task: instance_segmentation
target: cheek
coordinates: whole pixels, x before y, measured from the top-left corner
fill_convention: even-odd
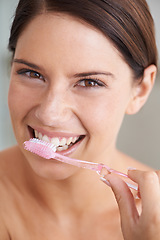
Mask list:
[[[11,117],[16,114],[17,110],[19,110],[19,107],[17,105],[18,101],[19,103],[18,99],[20,95],[18,95],[16,89],[15,90],[13,83],[12,85],[12,81],[11,80],[8,94],[8,104],[10,112]]]
[[[10,113],[12,120],[12,121],[19,120],[25,116],[31,107],[31,106],[33,103],[32,99],[32,95],[30,94],[29,93],[25,87],[22,86],[24,85],[20,85],[15,82],[11,80],[10,86],[9,89],[8,98],[8,102]]]
[[[107,136],[112,135],[117,135],[117,133],[121,125],[125,112],[128,101],[128,96],[125,96],[121,94],[117,94],[112,92],[112,94],[106,94],[100,97],[94,98],[89,102],[85,101],[85,104],[81,105],[82,119],[81,117],[83,124],[84,122],[85,127],[89,133],[90,134],[97,137],[98,133],[99,134],[104,137],[107,133]]]
[[[14,117],[18,118],[18,117],[20,113],[24,108],[25,101],[24,100],[24,96],[20,90],[19,92],[19,89],[11,82],[8,95],[8,103],[11,116],[11,117],[15,116]]]

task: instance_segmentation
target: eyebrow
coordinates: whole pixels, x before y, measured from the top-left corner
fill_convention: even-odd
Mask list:
[[[115,79],[115,75],[114,74],[110,72],[98,71],[93,71],[89,72],[85,72],[74,74],[74,77],[77,78],[86,77],[90,76],[101,75],[110,76]],[[41,67],[40,67],[35,64],[22,59],[14,59],[13,62],[26,65],[37,70],[41,70]]]
[[[115,78],[115,75],[110,72],[93,71],[91,72],[85,72],[76,74],[73,76],[77,78],[80,77],[86,77],[90,76],[99,75],[112,76],[110,77]]]
[[[34,64],[22,59],[14,59],[13,62],[23,64],[28,66],[37,70],[40,70],[41,68],[35,64]]]

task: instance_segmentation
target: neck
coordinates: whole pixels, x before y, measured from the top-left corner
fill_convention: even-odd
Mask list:
[[[49,211],[56,215],[64,214],[64,212],[70,212],[75,213],[87,211],[102,211],[112,208],[115,203],[113,200],[113,196],[110,188],[103,183],[99,180],[99,176],[94,171],[83,169],[77,168],[77,170],[74,174],[67,178],[62,180],[49,180],[38,176],[33,171],[26,160],[21,160],[22,170],[22,178],[25,185],[25,189],[30,192],[30,194],[36,201],[41,202],[45,210],[47,207]]]
[[[27,187],[32,194],[32,196],[36,199],[38,198],[45,207],[45,209],[48,208],[50,212],[52,212],[57,215],[64,214],[64,212],[80,212],[87,211],[99,211],[105,207],[109,206],[109,201],[111,204],[111,192],[110,188],[100,181],[99,177],[96,173],[89,170],[83,169],[79,169],[76,174],[68,178],[63,180],[51,181],[46,180],[34,175],[34,173],[31,177],[27,178]],[[105,205],[107,200],[107,206]]]

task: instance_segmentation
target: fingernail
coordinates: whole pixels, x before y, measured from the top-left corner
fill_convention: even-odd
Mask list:
[[[141,199],[136,195],[135,198],[137,200]]]
[[[140,196],[139,198],[138,193],[135,197],[136,200],[140,200]]]
[[[104,177],[100,177],[100,180],[110,187],[111,187],[110,182],[109,184],[109,180],[108,182]]]
[[[136,170],[136,168],[132,167],[128,167],[127,170]]]

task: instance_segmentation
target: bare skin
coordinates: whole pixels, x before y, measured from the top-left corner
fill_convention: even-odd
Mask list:
[[[129,170],[128,173],[129,177],[136,182],[139,186],[139,196],[141,199],[141,211],[138,211],[137,207],[134,200],[133,196],[130,191],[126,186],[123,181],[120,180],[114,176],[109,175],[106,177],[110,183],[118,203],[121,217],[122,228],[123,234],[125,240],[133,240],[137,239],[156,240],[160,239],[160,180],[160,171],[151,171]],[[120,185],[117,188],[117,182]]]
[[[60,185],[62,187],[56,193],[53,200],[55,204],[58,202],[55,209],[54,203],[51,210],[45,201],[38,188],[31,180],[33,174],[29,168],[26,168],[25,160],[18,147],[14,147],[11,149],[1,152],[0,156],[1,160],[0,162],[1,166],[0,168],[1,182],[0,186],[1,200],[0,204],[1,210],[1,216],[2,226],[4,226],[4,233],[6,230],[6,235],[3,239],[14,239],[19,240],[23,238],[24,240],[31,239],[37,240],[46,239],[48,240],[53,239],[78,239],[82,240],[90,238],[94,240],[103,239],[107,239],[107,236],[114,240],[118,240],[123,239],[121,231],[119,211],[117,204],[110,188],[105,186],[97,177],[96,173],[91,173],[86,170],[82,170],[80,174],[82,183],[77,185],[77,177],[74,177],[76,181],[72,186],[72,192],[67,193],[67,184],[62,182]],[[130,166],[147,170],[147,167],[122,154],[117,152],[117,158],[122,159],[123,171],[125,171],[129,165]],[[71,195],[75,190],[75,188],[78,189],[76,199],[71,199]],[[53,192],[55,191],[54,182],[53,184]],[[80,203],[76,200],[79,198],[80,199]],[[92,191],[89,191],[91,185]],[[87,203],[90,198],[90,204]],[[82,196],[81,190],[84,192]],[[64,185],[66,191],[64,192]]]
[[[146,171],[148,168],[116,150],[116,140],[120,125],[125,114],[133,114],[140,110],[146,101],[153,86],[156,72],[156,67],[152,65],[145,69],[142,83],[139,85],[135,84],[132,71],[121,55],[113,45],[100,31],[76,18],[67,15],[55,14],[43,14],[33,19],[23,32],[18,40],[11,71],[11,80],[9,94],[9,107],[13,126],[18,146],[0,153],[0,194],[1,198],[0,205],[0,223],[0,238],[4,240],[10,239],[15,240],[27,239],[42,240],[77,239],[81,240],[88,239],[108,239],[119,240],[123,239],[120,222],[121,204],[120,211],[113,193],[121,194],[117,188],[121,189],[123,182],[116,184],[110,179],[112,189],[108,187],[101,181],[96,173],[54,161],[43,159],[23,149],[23,142],[32,137],[35,130],[50,137],[79,136],[85,136],[80,142],[71,147],[72,151],[64,150],[65,154],[74,158],[106,164],[119,171],[126,172],[129,166]],[[135,235],[132,239],[136,240],[141,239],[141,234],[139,238]],[[133,201],[128,201],[128,206],[132,206]],[[126,196],[125,187],[121,191]],[[139,178],[134,181],[139,182]],[[127,194],[131,193],[127,189]]]

